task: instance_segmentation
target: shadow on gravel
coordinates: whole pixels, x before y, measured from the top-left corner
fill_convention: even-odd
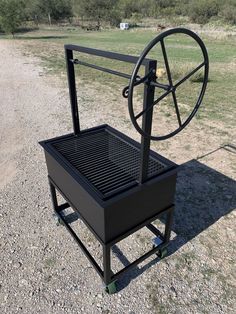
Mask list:
[[[168,249],[168,256],[177,251],[178,249],[215,223],[222,217],[226,215],[236,208],[236,181],[207,166],[196,160],[191,160],[181,166],[179,171],[176,192],[174,222],[172,229],[177,236],[170,242]],[[119,281],[118,290],[121,290],[128,285],[131,280],[137,277],[150,267],[158,262],[158,257],[145,264],[142,268],[138,266],[123,276]],[[113,246],[113,251],[125,267],[130,263],[117,246]],[[236,153],[233,146],[228,145],[227,150],[231,153]]]
[[[175,204],[176,203],[174,224],[172,229],[177,235],[175,239],[169,244],[169,254],[173,253],[183,245],[197,236],[216,222],[222,217],[230,213],[234,209],[236,208],[236,181],[205,165],[196,160],[192,160],[182,165],[178,175]],[[226,149],[235,155],[236,151]],[[232,148],[230,144],[228,148]]]
[[[122,290],[127,286],[128,286],[131,281],[139,276],[143,273],[149,268],[156,264],[160,259],[157,257],[147,263],[143,266],[142,267],[138,266],[134,267],[133,269],[128,272],[123,274],[123,275],[118,281],[117,288],[117,292],[121,291]],[[118,246],[114,245],[112,248],[113,253],[115,253],[116,257],[120,260],[123,265],[123,266],[127,266],[131,263],[119,248]]]

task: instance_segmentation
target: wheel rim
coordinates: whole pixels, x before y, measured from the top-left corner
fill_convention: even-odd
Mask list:
[[[152,140],[164,140],[169,138],[175,135],[185,128],[193,118],[200,106],[205,93],[206,88],[208,80],[209,67],[209,63],[208,54],[205,46],[203,42],[198,35],[191,31],[187,29],[183,28],[177,28],[169,30],[162,33],[152,40],[144,50],[140,56],[135,66],[130,80],[128,96],[128,105],[130,117],[133,124],[136,129],[142,136],[150,138]],[[161,44],[162,52],[165,64],[169,85],[169,89],[156,100],[154,102],[151,107],[140,112],[139,114],[135,115],[133,105],[133,92],[135,85],[136,80],[138,76],[138,72],[145,58],[154,46],[159,43]],[[203,58],[203,62],[192,71],[188,73],[185,77],[180,80],[175,84],[173,84],[172,77],[166,52],[164,40],[167,37],[173,34],[178,34],[178,33],[187,35],[194,39],[198,44],[200,46]],[[165,135],[159,136],[152,136],[151,134],[145,133],[139,125],[137,121],[139,117],[140,117],[157,104],[163,99],[170,94],[172,94],[173,101],[175,108],[177,118],[179,125],[179,127],[173,131]],[[182,123],[179,111],[178,104],[176,96],[176,89],[204,66],[204,77],[199,95],[196,103],[193,109],[187,119]]]

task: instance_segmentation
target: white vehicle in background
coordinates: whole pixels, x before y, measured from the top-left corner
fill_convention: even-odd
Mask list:
[[[128,30],[129,28],[129,23],[120,23],[120,29],[123,30]]]

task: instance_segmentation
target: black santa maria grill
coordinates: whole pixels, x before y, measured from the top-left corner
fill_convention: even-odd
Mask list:
[[[175,28],[162,33],[152,40],[139,57],[105,51],[73,45],[66,45],[65,50],[73,126],[73,133],[40,142],[45,152],[48,176],[54,210],[61,221],[66,227],[81,248],[105,283],[107,293],[112,293],[116,291],[115,281],[127,271],[155,253],[162,259],[167,253],[167,246],[170,240],[170,236],[174,210],[174,199],[178,166],[173,162],[158,154],[150,149],[151,140],[157,141],[167,139],[177,134],[189,123],[197,111],[202,101],[206,88],[209,68],[207,51],[203,42],[197,35],[188,29],[180,28]],[[135,128],[141,135],[141,143],[137,142],[107,124],[83,130],[80,129],[74,66],[79,65],[91,68],[128,79],[129,83],[122,91],[123,97],[128,98],[128,107],[131,120]],[[190,37],[196,43],[201,53],[202,59],[198,65],[176,82],[173,80],[165,43],[168,37],[180,34]],[[111,249],[115,244],[143,227],[147,227],[155,236],[154,243],[152,249],[119,271],[114,273],[111,268]],[[79,214],[79,218],[83,221],[101,244],[103,249],[103,267],[101,268],[71,226],[64,213],[69,206]],[[182,119],[176,94],[180,86],[201,69],[203,73],[200,90],[193,107],[186,119]],[[163,135],[152,134],[154,108],[166,97],[171,97],[176,118],[178,123],[177,128]],[[131,75],[83,61],[79,58],[74,58],[74,53],[96,56],[136,64]],[[158,60],[148,57],[151,50],[155,50],[157,46],[160,46],[164,62],[167,81],[166,85],[158,79]],[[142,104],[142,109],[136,114],[134,103],[134,91],[137,85],[143,85]],[[166,215],[164,233],[161,233],[153,223],[160,215]],[[58,205],[57,192],[65,199],[65,203]],[[144,74],[140,75],[140,68],[144,68]],[[156,89],[159,94],[155,97]]]

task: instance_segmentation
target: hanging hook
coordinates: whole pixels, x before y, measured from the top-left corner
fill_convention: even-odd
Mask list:
[[[141,79],[138,75],[136,78],[136,83],[135,81],[134,86],[137,86],[143,83],[145,83],[150,82],[150,78],[153,78],[153,75],[156,80],[156,78],[155,69],[151,69],[149,73],[142,78]],[[128,98],[129,90],[129,85],[125,87],[124,88],[122,92],[122,94],[124,98]]]

